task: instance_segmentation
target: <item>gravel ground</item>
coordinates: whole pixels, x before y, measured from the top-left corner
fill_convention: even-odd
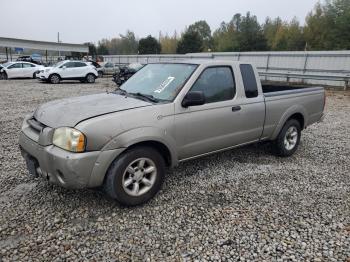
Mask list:
[[[56,85],[43,84],[33,80],[0,81],[0,228],[0,261],[44,261],[112,260],[117,261],[203,261],[207,260],[238,261],[350,261],[350,116],[350,93],[338,92],[328,92],[327,105],[327,116],[324,122],[312,126],[303,132],[300,148],[293,157],[282,159],[271,155],[269,145],[253,145],[185,163],[167,173],[166,181],[161,192],[149,204],[134,208],[123,208],[96,190],[69,190],[50,185],[40,179],[30,179],[17,145],[20,127],[24,115],[34,110],[39,104],[55,99],[104,91],[115,87],[110,79],[99,79],[95,85],[71,83]]]

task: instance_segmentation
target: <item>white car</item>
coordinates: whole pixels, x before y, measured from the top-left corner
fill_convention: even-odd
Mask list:
[[[16,78],[36,78],[36,74],[45,67],[41,66],[43,65],[38,65],[33,63],[20,61],[21,62],[9,62],[1,65],[3,66],[3,67],[0,72],[2,76],[3,79]]]
[[[59,62],[51,67],[47,67],[43,69],[37,74],[37,78],[43,81],[46,81],[51,83],[56,84],[63,80],[78,80],[82,82],[93,83],[98,76],[97,71],[95,67],[85,62],[79,61],[73,61],[68,60]]]

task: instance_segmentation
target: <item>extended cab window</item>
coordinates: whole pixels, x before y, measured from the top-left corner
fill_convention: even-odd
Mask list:
[[[255,76],[254,70],[250,64],[241,64],[240,67],[244,87],[246,96],[248,98],[253,98],[258,96],[258,92],[257,83]]]
[[[204,70],[191,89],[191,91],[203,91],[206,99],[206,103],[210,103],[222,101],[231,100],[234,96],[236,91],[235,88],[235,82],[233,77],[233,73],[231,68],[227,66],[223,67],[211,67]]]

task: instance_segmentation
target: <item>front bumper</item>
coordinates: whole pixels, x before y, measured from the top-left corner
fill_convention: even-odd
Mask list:
[[[41,176],[47,179],[50,183],[59,185],[68,188],[82,188],[91,187],[90,183],[91,175],[100,153],[99,151],[80,153],[75,153],[69,152],[52,145],[43,146],[32,140],[22,132],[20,133],[19,143],[22,155],[25,159],[29,170],[32,175]]]
[[[37,75],[37,79],[41,80],[42,81],[46,81],[49,79],[45,76],[43,75]]]

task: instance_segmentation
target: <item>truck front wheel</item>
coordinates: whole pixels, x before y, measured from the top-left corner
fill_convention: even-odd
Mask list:
[[[148,201],[160,190],[163,180],[165,172],[165,161],[158,151],[150,147],[135,147],[125,152],[112,163],[106,175],[104,185],[104,189],[107,194],[114,199],[115,199],[121,204],[127,206],[133,206],[142,204]]]
[[[291,119],[286,122],[279,134],[277,138],[274,142],[274,149],[275,153],[279,156],[285,157],[290,156],[296,151],[300,142],[301,134],[301,129],[300,124],[297,120],[293,119]]]

